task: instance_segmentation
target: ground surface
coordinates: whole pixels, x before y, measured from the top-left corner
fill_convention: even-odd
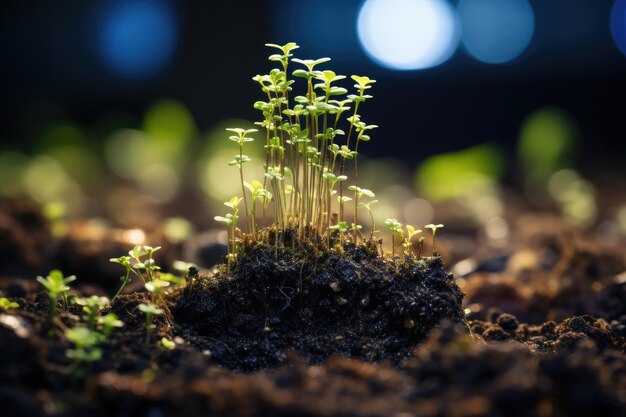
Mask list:
[[[608,416],[626,416],[626,268],[624,252],[619,243],[608,243],[580,233],[557,218],[535,215],[531,220],[520,218],[506,252],[474,259],[473,267],[455,278],[448,274],[440,258],[383,260],[374,248],[349,248],[344,256],[304,248],[276,261],[273,249],[259,245],[246,253],[228,277],[208,273],[189,279],[186,287],[174,289],[167,298],[172,318],[159,318],[157,331],[146,345],[143,315],[135,307],[147,297],[136,283],[110,307],[127,325],[114,333],[100,361],[91,365],[84,379],[76,379],[59,371],[69,363],[64,354],[69,345],[57,332],[50,335],[47,322],[48,300],[32,278],[50,265],[64,266],[64,272],[80,276],[74,287],[80,294],[113,294],[119,272],[107,264],[109,257],[122,255],[128,246],[111,232],[97,235],[86,225],[69,226],[63,238],[53,238],[45,219],[32,204],[5,201],[0,212],[0,290],[21,306],[0,315],[0,409],[9,416],[161,416],[220,415],[243,416]],[[454,251],[462,246],[452,233],[440,246],[449,270],[456,270],[464,258]],[[59,305],[59,318],[71,326],[81,313],[78,305],[65,310]],[[164,245],[161,263],[179,257],[177,245]],[[164,335],[176,341],[175,350],[162,350],[156,343]],[[469,314],[469,329],[463,318],[461,291],[466,294],[463,304]]]

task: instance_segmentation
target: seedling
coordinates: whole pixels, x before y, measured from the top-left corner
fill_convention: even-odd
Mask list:
[[[414,226],[408,225],[405,226],[406,230],[406,235],[404,238],[403,245],[405,253],[407,256],[410,252],[410,248],[412,244],[411,239],[416,235],[423,232],[422,231],[421,229],[415,229]]]
[[[145,283],[153,281],[156,277],[161,275],[161,269],[155,262],[153,254],[162,248],[159,246],[155,247],[144,245],[142,246],[136,246],[130,251],[128,256],[122,256],[118,258],[111,258],[109,262],[117,263],[125,268],[126,274],[120,278],[122,284],[111,301],[115,300],[122,290],[131,280],[131,274],[135,275]]]
[[[272,194],[266,189],[262,183],[256,180],[253,180],[252,183],[244,182],[244,186],[250,191],[251,195],[251,211],[250,211],[252,218],[252,235],[256,237],[256,212],[257,214],[256,204],[257,200],[261,200],[264,207],[272,200]]]
[[[160,339],[159,343],[159,347],[165,351],[169,351],[174,350],[176,346],[174,341],[171,340],[165,337],[164,337]]]
[[[418,240],[418,259],[421,259],[421,257],[423,246],[424,243],[426,238],[424,237],[420,237]]]
[[[229,162],[229,166],[236,166],[239,168],[241,185],[246,213],[248,217],[249,231],[253,231],[250,225],[250,213],[248,210],[247,198],[245,192],[245,188],[243,172],[243,164],[251,160],[248,156],[243,154],[243,147],[244,143],[253,141],[254,139],[247,136],[251,133],[257,132],[259,130],[255,129],[227,128],[227,131],[235,133],[235,135],[229,136],[229,139],[237,143],[239,148],[239,153],[233,160]]]
[[[67,308],[68,304],[67,292],[70,288],[67,284],[76,280],[75,276],[64,277],[62,272],[58,270],[52,270],[45,279],[41,276],[37,277],[37,281],[43,285],[47,292],[49,300],[49,317],[51,322],[53,321],[56,314],[56,307],[59,296],[61,296],[64,302],[64,307]]]
[[[72,359],[73,363],[70,369],[79,376],[84,372],[82,368],[85,365],[100,360],[102,356],[102,349],[97,346],[103,341],[102,335],[96,331],[82,325],[78,325],[74,327],[65,329],[64,334],[66,338],[74,347],[73,349],[67,349],[65,353],[68,358]]]
[[[18,303],[10,301],[8,298],[4,297],[0,297],[0,310],[5,311],[9,309],[16,309],[20,307]]]
[[[83,306],[83,310],[86,314],[85,319],[88,324],[90,328],[95,329],[100,312],[102,310],[109,306],[110,302],[107,297],[102,297],[95,295],[93,295],[87,298],[77,298],[76,301],[77,304]]]
[[[432,230],[432,256],[436,256],[439,254],[437,253],[435,243],[436,233],[439,228],[443,228],[445,226],[442,224],[436,224],[438,225],[433,224],[429,224],[424,227]]]
[[[145,314],[146,322],[146,343],[149,343],[150,336],[152,332],[157,328],[153,321],[154,316],[163,314],[164,310],[160,308],[154,303],[142,303],[138,305],[138,309]]]
[[[370,217],[371,223],[371,228],[370,239],[373,239],[374,234],[376,230],[375,222],[373,214],[371,210],[371,206],[379,202],[377,201],[379,200],[373,200],[367,203],[361,202],[358,204],[358,208],[365,208],[368,212]]]
[[[397,219],[393,218],[391,219],[387,219],[386,218],[385,223],[391,232],[392,244],[392,257],[396,256],[395,255],[395,236],[398,235],[402,238],[403,238],[402,224],[397,221]]]
[[[358,208],[360,207],[359,202],[360,198],[364,195],[371,198],[375,198],[375,194],[371,190],[362,188],[356,185],[348,186],[348,190],[353,191],[355,195],[354,202],[355,200],[354,211],[355,226],[354,229],[353,239],[356,243],[357,239],[357,231],[358,225],[357,221],[358,217]],[[357,163],[355,158],[355,164]],[[356,169],[356,165],[355,165],[355,169]],[[358,140],[357,143],[358,146]]]
[[[227,225],[228,241],[227,249],[228,251],[227,257],[228,271],[230,271],[231,260],[235,255],[237,250],[236,245],[235,234],[236,224],[238,219],[239,205],[244,199],[235,196],[223,204],[232,209],[234,213],[229,213],[224,216],[215,216],[214,220],[225,223]]]
[[[126,271],[125,275],[120,277],[121,285],[111,301],[115,300],[121,292],[126,285],[132,281],[130,276],[131,272],[134,272],[130,262],[131,256],[121,256],[123,257],[109,259],[109,261],[115,263],[119,264],[124,267]]]

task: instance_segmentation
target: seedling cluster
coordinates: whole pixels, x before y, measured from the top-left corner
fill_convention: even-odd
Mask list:
[[[229,165],[238,169],[242,194],[224,203],[231,210],[223,216],[215,216],[215,220],[226,224],[228,235],[227,270],[243,248],[243,242],[247,239],[254,241],[273,240],[277,255],[280,248],[284,248],[287,235],[292,245],[308,240],[325,242],[327,248],[342,251],[346,242],[357,244],[365,241],[359,221],[359,211],[368,211],[371,224],[370,241],[376,231],[372,206],[377,203],[374,192],[364,187],[359,178],[359,145],[370,140],[370,132],[379,126],[365,122],[360,112],[362,104],[373,98],[368,92],[376,81],[366,76],[352,75],[353,93],[338,84],[347,77],[322,68],[331,58],[322,58],[314,60],[293,58],[293,51],[299,48],[294,42],[283,45],[265,44],[276,51],[268,59],[278,65],[267,74],[253,76],[265,96],[264,100],[255,102],[253,107],[262,113],[262,120],[256,123],[260,129],[227,128],[229,139],[237,144],[237,152]],[[264,178],[247,181],[243,166],[252,159],[244,153],[246,144],[253,141],[258,130],[265,138]],[[392,235],[392,255],[395,255],[395,241],[399,236],[407,254],[411,245],[411,239],[422,231],[406,225],[406,235],[396,220],[388,219],[386,223]],[[260,204],[265,209],[271,206],[274,220],[271,228],[261,229],[257,223],[257,211]],[[244,233],[237,227],[242,207],[245,215]],[[293,93],[297,78],[303,86],[301,94]],[[350,179],[347,174],[351,164],[354,177]],[[352,210],[351,220],[346,214],[350,206]],[[292,71],[291,64],[295,64],[299,67]]]

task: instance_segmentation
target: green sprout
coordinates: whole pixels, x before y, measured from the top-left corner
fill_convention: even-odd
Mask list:
[[[171,340],[165,337],[162,337],[159,342],[158,344],[160,348],[166,351],[170,351],[175,349],[176,346],[174,341]]]
[[[163,314],[164,310],[160,308],[154,303],[141,303],[137,307],[141,312],[145,314],[146,322],[145,326],[146,330],[146,343],[149,343],[150,336],[152,332],[157,328],[153,321],[154,316]]]
[[[71,289],[67,284],[76,280],[75,276],[64,277],[62,272],[58,270],[52,270],[45,279],[41,276],[37,277],[37,281],[43,285],[47,292],[49,301],[49,317],[51,322],[53,321],[56,314],[56,307],[59,296],[61,296],[64,302],[64,307],[67,308],[68,304],[67,292]]]
[[[100,312],[104,309],[110,305],[110,301],[107,297],[103,297],[95,295],[85,298],[77,297],[76,302],[77,304],[82,306],[83,312],[86,312],[85,319],[91,329],[96,328],[97,323]]]
[[[111,258],[109,261],[120,265],[125,268],[126,274],[120,277],[121,285],[111,301],[116,299],[127,284],[131,282],[131,274],[133,274],[145,283],[153,280],[160,275],[161,268],[156,263],[154,259],[154,253],[162,248],[159,246],[155,247],[144,245],[142,246],[136,246],[130,251],[128,256],[122,256],[118,258]]]
[[[421,259],[422,249],[423,249],[423,245],[426,239],[425,237],[420,237],[418,240],[418,246],[419,244],[418,251],[418,259]]]
[[[423,232],[422,231],[421,229],[415,229],[414,226],[408,225],[405,226],[406,230],[406,235],[402,244],[405,249],[405,254],[409,255],[410,251],[410,248],[412,244],[411,239],[416,235]]]
[[[78,377],[84,373],[83,366],[90,363],[99,361],[102,356],[102,350],[99,346],[103,340],[102,335],[97,331],[81,325],[78,325],[74,327],[65,329],[64,333],[65,337],[74,347],[66,350],[65,355],[73,361],[71,369]]]
[[[376,227],[374,218],[373,214],[371,210],[371,206],[378,203],[378,200],[372,200],[366,203],[364,202],[359,202],[357,206],[359,208],[364,208],[368,211],[370,218],[371,224],[372,224],[371,228],[370,239],[373,239],[374,234],[376,231]]]
[[[272,194],[266,189],[262,183],[256,180],[253,180],[252,183],[244,182],[245,187],[250,191],[251,197],[252,235],[256,237],[256,212],[257,214],[256,204],[257,200],[261,200],[264,207],[272,200]]]
[[[145,284],[145,288],[153,295],[155,299],[158,299],[161,295],[163,291],[163,289],[168,287],[170,286],[170,282],[164,280],[158,279],[154,280]]]
[[[396,256],[395,255],[395,235],[399,235],[402,239],[403,237],[402,225],[401,223],[397,221],[398,220],[393,218],[391,219],[387,219],[386,218],[385,223],[391,232],[392,242],[392,257]]]
[[[99,316],[97,319],[97,326],[100,331],[105,338],[105,339],[109,337],[115,328],[120,328],[124,326],[124,322],[121,321],[115,313],[109,313],[103,316]]]
[[[235,196],[223,204],[232,209],[234,213],[229,213],[224,216],[215,216],[213,220],[227,224],[228,240],[227,248],[228,252],[227,256],[228,264],[228,271],[230,271],[231,259],[235,257],[236,251],[236,243],[235,234],[236,224],[238,219],[239,205],[243,199]]]
[[[4,297],[0,297],[0,310],[5,311],[9,309],[16,309],[20,307],[18,303],[10,301],[8,298]]]
[[[429,224],[424,227],[432,230],[432,256],[436,256],[439,254],[438,253],[436,249],[435,242],[436,233],[439,228],[443,228],[445,226],[442,224],[436,224],[438,225],[433,224]]]
[[[239,153],[233,160],[229,162],[229,166],[236,166],[239,168],[241,185],[243,194],[243,197],[246,214],[248,219],[249,231],[253,230],[250,224],[250,213],[248,210],[248,204],[245,192],[243,169],[243,164],[251,160],[248,156],[243,154],[243,147],[244,143],[254,141],[254,139],[246,136],[259,130],[255,129],[226,128],[227,131],[235,133],[235,135],[229,136],[229,139],[237,143],[239,147]]]
[[[120,277],[121,285],[111,301],[115,300],[121,292],[126,285],[132,281],[130,275],[133,270],[130,262],[131,258],[130,256],[121,256],[123,257],[109,259],[110,262],[116,263],[124,267],[126,271],[125,275]]]
[[[375,198],[375,194],[371,190],[365,189],[355,185],[353,185],[348,187],[348,190],[353,191],[355,194],[354,202],[355,200],[354,211],[354,219],[355,223],[354,232],[353,238],[356,243],[357,239],[357,231],[358,225],[357,221],[358,215],[358,208],[360,208],[359,202],[360,198],[364,195],[371,198]]]

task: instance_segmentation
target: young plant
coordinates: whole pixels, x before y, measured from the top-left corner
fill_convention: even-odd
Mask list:
[[[77,376],[82,376],[84,373],[84,368],[87,364],[99,361],[102,356],[102,350],[99,346],[103,340],[102,335],[98,332],[82,325],[77,326],[65,329],[64,334],[66,339],[73,345],[73,349],[67,349],[65,355],[73,361],[69,370]]]
[[[421,259],[422,249],[423,249],[423,245],[426,239],[425,237],[420,237],[418,240],[418,256],[417,254],[418,259]]]
[[[97,326],[98,319],[101,311],[110,305],[110,302],[108,298],[95,295],[85,298],[80,297],[76,299],[76,304],[81,305],[85,314],[84,318],[88,325],[91,329],[95,329]]]
[[[376,230],[375,222],[373,214],[371,210],[371,206],[379,202],[377,201],[379,200],[372,200],[366,203],[362,202],[359,202],[357,207],[360,208],[365,208],[368,212],[370,217],[371,225],[370,239],[373,239],[374,234]]]
[[[4,297],[0,297],[0,310],[5,311],[9,309],[16,309],[20,307],[18,303],[10,301],[8,298]]]
[[[236,225],[238,219],[239,205],[243,199],[235,196],[223,204],[232,209],[234,213],[229,213],[224,216],[215,216],[214,220],[225,223],[227,225],[228,241],[227,249],[228,251],[227,258],[228,272],[230,272],[231,261],[235,256],[237,251],[235,235]]]
[[[442,224],[436,224],[438,225],[433,224],[429,224],[424,227],[432,230],[432,256],[437,256],[438,254],[435,244],[436,233],[439,228],[443,228],[445,226]]]
[[[393,218],[391,219],[387,219],[386,218],[385,223],[391,232],[392,242],[392,257],[395,257],[395,236],[398,235],[402,238],[403,238],[402,224],[397,221],[397,219]]]
[[[261,200],[264,207],[272,200],[272,194],[266,189],[262,183],[256,180],[253,180],[252,183],[244,182],[245,187],[250,191],[251,195],[251,209],[250,213],[252,218],[251,223],[252,229],[252,235],[256,237],[256,212],[257,214],[256,204],[257,200]]]
[[[62,272],[58,270],[52,270],[45,279],[41,276],[37,277],[37,281],[43,285],[47,292],[49,301],[49,318],[51,322],[54,320],[56,313],[56,309],[58,298],[61,296],[64,302],[64,307],[67,308],[68,304],[67,292],[71,289],[67,284],[76,280],[75,276],[64,277]]]
[[[239,153],[233,160],[229,162],[229,166],[236,166],[239,168],[241,184],[245,209],[248,222],[249,231],[252,232],[250,213],[248,210],[248,204],[245,189],[243,171],[243,164],[251,160],[248,156],[243,154],[243,147],[244,143],[253,141],[254,139],[247,136],[251,133],[257,132],[259,130],[255,129],[227,128],[226,130],[236,134],[229,136],[229,139],[237,143],[239,148]]]
[[[176,346],[174,341],[171,340],[165,337],[162,337],[158,343],[159,347],[163,350],[168,351],[174,350]]]
[[[156,329],[156,325],[153,322],[154,316],[163,314],[164,310],[160,308],[154,303],[142,303],[138,305],[138,309],[145,314],[145,318],[146,338],[146,343],[149,343],[151,333]]]
[[[109,261],[120,265],[125,268],[126,274],[120,278],[122,284],[112,299],[111,302],[118,296],[126,285],[131,282],[131,273],[145,283],[153,280],[160,275],[161,268],[156,263],[154,259],[154,253],[162,248],[159,246],[155,247],[144,245],[142,246],[136,246],[130,251],[128,256],[122,256],[118,258],[111,258]]]
[[[137,246],[128,253],[135,262],[132,269],[136,270],[144,282],[149,282],[155,279],[161,268],[156,264],[153,256],[155,252],[161,249],[161,246],[154,247],[145,245],[143,246]],[[145,273],[145,276],[142,274]]]
[[[405,226],[406,230],[406,235],[403,242],[404,251],[406,255],[410,254],[410,248],[412,244],[411,239],[416,235],[423,232],[422,231],[421,229],[416,229],[412,226],[411,225],[407,225]]]
[[[130,262],[131,258],[130,256],[122,256],[118,258],[113,258],[109,259],[110,262],[117,263],[125,268],[126,274],[120,277],[121,284],[118,290],[115,294],[111,300],[112,303],[118,296],[127,284],[131,282],[132,280],[130,276],[131,272],[135,272],[132,267]]]
[[[348,186],[348,190],[353,191],[355,195],[354,202],[355,200],[354,211],[354,217],[355,223],[353,238],[354,242],[357,242],[357,229],[358,225],[357,221],[358,215],[358,208],[361,207],[359,203],[360,198],[364,195],[371,198],[375,198],[375,194],[370,190],[360,187],[356,185]]]

